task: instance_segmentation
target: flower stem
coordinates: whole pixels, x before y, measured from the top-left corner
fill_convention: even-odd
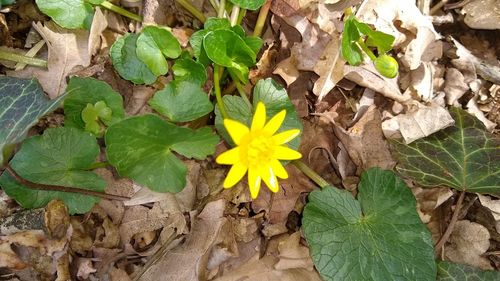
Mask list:
[[[240,11],[240,7],[238,5],[234,5],[231,12],[231,16],[230,23],[231,21],[231,26],[235,26],[237,24],[239,16]]]
[[[100,6],[121,15],[138,22],[142,22],[142,17],[125,9],[122,8],[122,7],[115,5],[108,1],[105,1],[100,4]]]
[[[291,162],[294,166],[295,166],[302,172],[318,185],[322,188],[324,188],[332,185],[329,183],[313,170],[303,162],[299,160],[295,160]]]
[[[7,60],[25,64],[40,67],[47,67],[47,61],[40,59],[22,55],[9,52],[8,51],[0,50],[0,60]]]
[[[206,18],[202,12],[200,11],[194,6],[189,2],[185,0],[176,0],[176,2],[189,12],[194,16],[202,23],[206,22]]]
[[[377,58],[374,54],[366,45],[362,38],[359,38],[359,39],[356,43],[369,57],[372,61],[375,61]]]
[[[220,72],[222,68],[221,66],[214,64],[214,89],[218,106],[222,115],[223,119],[227,119],[228,115],[222,98],[220,86]]]
[[[218,18],[224,18],[225,10],[225,0],[221,0],[219,6],[218,14]]]
[[[268,15],[272,0],[267,0],[263,6],[261,8],[259,12],[258,18],[253,32],[253,36],[257,36],[258,37],[261,35],[267,16]]]

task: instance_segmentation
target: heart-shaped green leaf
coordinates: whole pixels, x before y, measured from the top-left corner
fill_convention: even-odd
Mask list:
[[[356,41],[361,38],[360,33],[354,22],[356,20],[351,16],[345,21],[344,26],[344,30],[342,34],[341,47],[341,53],[343,58],[351,65],[359,65],[363,60],[363,54],[359,47],[356,45]]]
[[[141,32],[137,39],[136,48],[137,57],[145,64],[146,64],[153,74],[157,76],[163,75],[168,72],[168,64],[165,58],[176,58],[180,55],[182,50],[178,41],[169,31],[163,28],[155,26],[146,26]]]
[[[57,0],[36,0],[36,3],[40,11],[52,18],[56,23],[62,27],[70,29],[90,29],[91,24],[94,13],[93,6],[89,3],[83,0],[67,0],[63,1]]]
[[[461,280],[468,281],[481,281],[500,280],[500,272],[496,271],[487,271],[476,268],[469,266],[442,261],[438,263],[438,274],[437,281],[457,281]]]
[[[239,6],[242,8],[249,10],[256,10],[258,9],[264,4],[265,0],[229,0],[234,4]]]
[[[92,78],[86,78],[72,77],[69,82],[66,91],[67,95],[64,101],[65,126],[70,127],[75,127],[84,130],[86,125],[82,118],[82,111],[86,108],[88,104],[94,105],[100,101],[104,101],[106,106],[111,109],[111,117],[109,120],[105,119],[100,119],[104,124],[108,126],[113,124],[121,120],[125,117],[125,112],[123,106],[123,100],[121,95],[116,92],[105,82]]]
[[[425,225],[421,222],[416,210],[416,204],[414,196],[404,182],[394,175],[393,171],[385,171],[378,168],[373,168],[362,173],[357,200],[347,191],[329,187],[311,193],[303,214],[303,225],[305,237],[309,244],[312,258],[317,269],[325,280],[366,281],[408,280],[416,281],[423,280],[434,281],[436,277],[436,264],[434,260],[434,252],[430,234]]]
[[[223,29],[227,29],[227,30],[231,29],[231,25],[228,19],[224,18],[209,17],[204,24],[204,29],[199,30],[192,34],[189,41],[191,46],[193,50],[194,55],[197,59],[198,62],[206,66],[210,63],[210,61],[203,47],[203,37],[211,31]]]
[[[191,59],[184,58],[182,59],[177,59],[174,64],[172,68],[173,72],[175,76],[175,80],[180,81],[180,80],[185,81],[190,81],[195,83],[201,86],[206,82],[207,78],[207,74],[204,65],[200,63],[196,62]]]
[[[98,137],[102,137],[105,129],[100,122],[109,122],[111,119],[112,112],[110,108],[106,104],[104,101],[99,101],[94,104],[88,104],[82,111],[81,115],[82,119],[85,124],[85,131],[89,132],[93,134]]]
[[[399,142],[394,142],[394,146],[399,163],[396,168],[401,174],[413,179],[423,186],[447,186],[462,191],[485,193],[500,193],[500,138],[486,131],[481,122],[473,116],[458,108],[451,108],[450,112],[455,121],[455,125],[407,145]]]
[[[194,120],[207,114],[213,111],[213,106],[209,99],[207,94],[202,90],[198,83],[187,81],[178,81],[174,80],[163,89],[157,92],[149,102],[151,107],[163,115],[167,116],[171,121],[178,122],[185,122]]]
[[[278,132],[293,129],[298,129],[302,131],[302,124],[296,112],[295,107],[289,98],[285,89],[272,79],[268,78],[257,82],[253,92],[253,108],[250,108],[248,104],[240,97],[236,96],[224,96],[223,99],[229,118],[250,126],[254,111],[258,102],[263,102],[266,107],[266,112],[268,120],[273,116],[282,110],[286,110],[286,117]],[[215,125],[217,130],[226,141],[232,144],[232,141],[223,125],[223,119],[216,105],[216,116]],[[300,135],[287,144],[296,151],[300,144]]]
[[[25,179],[35,183],[73,187],[98,191],[104,191],[106,185],[105,181],[96,174],[87,170],[94,161],[99,153],[99,147],[94,136],[88,133],[75,128],[60,127],[46,130],[43,135],[32,137],[24,141],[21,148],[15,155],[10,164],[15,171]],[[84,213],[90,210],[100,199],[96,197],[72,193],[53,191],[34,190],[26,187],[17,182],[9,173],[4,172],[0,179],[0,185],[5,192],[25,208],[36,208],[44,206],[53,199],[60,199],[68,206],[70,214],[79,213]]]
[[[191,157],[202,160],[208,155],[214,153],[215,147],[219,140],[217,136],[213,134],[210,128],[206,127],[196,130],[177,126],[163,120],[158,116],[150,114],[142,116],[131,117],[109,127],[105,136],[108,160],[118,171],[121,176],[128,177],[156,192],[179,192],[185,187],[187,167],[173,154],[173,150],[187,157]]]
[[[139,34],[132,34],[128,33],[115,41],[110,50],[110,56],[114,67],[120,75],[123,78],[136,84],[151,84],[155,82],[157,78],[157,76],[153,74],[146,64],[141,61],[137,56],[136,51],[137,50],[136,45]]]
[[[4,148],[9,145],[21,141],[30,127],[36,124],[39,118],[57,108],[64,97],[63,95],[53,100],[48,100],[43,91],[39,83],[34,79],[22,79],[4,76],[0,76],[0,163],[3,163],[4,157]]]

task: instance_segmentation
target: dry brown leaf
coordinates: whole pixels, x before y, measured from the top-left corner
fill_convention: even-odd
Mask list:
[[[278,64],[272,74],[276,74],[282,77],[288,86],[289,86],[296,81],[300,74],[299,70],[296,67],[296,61],[295,57],[291,56],[290,57],[284,60],[283,60],[279,63]]]
[[[498,233],[500,233],[500,200],[498,199],[493,199],[487,196],[479,194],[477,194],[482,206],[483,206],[489,210],[490,210],[493,217],[496,223],[495,228]]]
[[[77,270],[76,276],[80,279],[87,280],[91,274],[96,272],[97,271],[94,267],[93,264],[92,259],[88,258],[83,258],[78,257],[72,262],[76,264]]]
[[[453,231],[450,237],[450,245],[445,246],[445,255],[447,259],[455,263],[466,264],[486,270],[490,270],[493,269],[488,260],[488,259],[482,256],[488,249],[490,245],[490,235],[487,229],[480,224],[466,220],[461,220],[456,223]]]
[[[500,1],[496,0],[476,0],[472,1],[468,1],[463,7],[461,13],[465,15],[464,22],[470,27],[476,29],[488,29],[492,30],[496,29],[500,29]]]
[[[424,223],[428,223],[430,221],[432,212],[446,201],[453,196],[453,192],[448,188],[425,188],[415,187],[411,189],[416,198],[417,202],[417,211],[421,219]]]
[[[278,243],[279,261],[273,267],[277,270],[284,270],[296,268],[302,268],[310,271],[314,271],[314,265],[312,261],[311,257],[309,253],[309,248],[305,246],[300,244],[301,236],[300,232],[295,232],[283,240]]]
[[[465,81],[465,77],[458,69],[454,68],[448,68],[446,71],[446,76],[445,80],[444,91],[446,95],[446,101],[448,105],[459,106],[458,100],[469,90],[469,87]]]
[[[434,69],[432,63],[428,62],[424,62],[416,69],[411,71],[410,74],[411,79],[410,86],[405,93],[419,98],[417,99],[427,102],[431,101],[434,97],[433,81],[434,79]]]
[[[334,125],[335,134],[346,148],[352,160],[356,165],[364,170],[373,167],[380,167],[384,169],[392,169],[396,163],[390,153],[388,144],[384,137],[381,127],[381,115],[377,108],[372,104],[367,110],[361,118],[350,128],[346,130],[337,125]]]
[[[316,81],[314,86],[313,91],[320,101],[327,95],[344,76],[344,67],[345,61],[341,58],[340,53],[340,39],[338,34],[333,34],[332,39],[328,44],[325,49],[322,56],[314,67],[314,72],[320,76],[318,80]]]
[[[479,108],[477,102],[477,96],[474,96],[473,98],[469,100],[466,106],[467,108],[467,112],[471,114],[481,121],[483,123],[487,130],[492,131],[497,125],[497,124],[489,120],[485,115]]]
[[[390,139],[393,139],[402,137],[407,144],[436,132],[454,124],[454,120],[446,109],[436,104],[432,104],[428,106],[419,105],[418,108],[411,112],[405,114],[401,114],[382,122],[382,129],[385,136]]]

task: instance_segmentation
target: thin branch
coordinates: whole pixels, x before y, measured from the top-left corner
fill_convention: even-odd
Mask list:
[[[465,191],[461,191],[460,195],[456,204],[455,209],[449,224],[447,228],[442,236],[435,246],[435,250],[437,254],[439,251],[444,245],[447,241],[451,234],[458,219],[458,216],[462,207],[463,202],[465,195]]]
[[[20,183],[25,186],[31,189],[39,190],[52,191],[56,191],[74,193],[92,196],[99,197],[105,199],[112,200],[125,201],[130,199],[129,197],[110,194],[106,194],[106,193],[89,190],[79,188],[69,187],[54,185],[41,184],[32,182],[27,180],[22,177],[15,171],[12,168],[9,164],[5,164],[5,170]]]

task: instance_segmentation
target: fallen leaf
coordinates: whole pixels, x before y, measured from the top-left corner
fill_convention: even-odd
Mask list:
[[[431,62],[423,62],[419,67],[409,73],[411,78],[410,86],[405,93],[413,94],[413,96],[417,97],[421,100],[428,102],[432,100],[435,96],[433,86],[434,74],[434,70]]]
[[[487,119],[483,112],[479,109],[477,102],[477,96],[476,96],[469,100],[466,106],[467,108],[467,112],[471,114],[481,121],[483,123],[487,130],[491,132],[498,125],[488,119]]]
[[[88,258],[82,258],[78,257],[72,262],[76,263],[77,271],[76,276],[80,279],[84,279],[82,280],[88,279],[91,274],[96,272],[97,271],[93,266],[92,259]]]
[[[288,86],[289,86],[296,81],[300,74],[299,70],[296,67],[296,60],[294,56],[290,56],[290,57],[284,60],[283,60],[277,64],[273,73],[278,75],[282,77],[285,81],[287,85]]]
[[[448,260],[456,263],[465,264],[481,268],[482,269],[489,270],[493,269],[488,260],[488,259],[482,256],[488,249],[490,245],[489,238],[490,240],[490,235],[487,229],[483,226],[477,223],[466,220],[461,220],[456,223],[449,240],[450,244],[445,247],[445,255]]]
[[[300,232],[295,232],[289,236],[285,239],[279,242],[278,246],[279,256],[279,261],[273,266],[277,270],[284,270],[298,268],[302,268],[310,271],[314,271],[314,265],[310,255],[308,247],[300,244],[301,236]]]
[[[318,100],[321,101],[335,86],[344,76],[344,67],[345,61],[341,58],[340,53],[340,40],[338,34],[332,34],[332,40],[328,44],[325,49],[321,57],[317,63],[314,67],[314,72],[320,76],[318,80],[315,83],[313,90],[314,94],[318,96]]]
[[[406,144],[408,144],[416,140],[430,135],[438,131],[454,124],[454,121],[449,112],[444,108],[438,105],[432,104],[428,106],[419,105],[417,109],[411,112],[405,114],[401,114],[382,122],[382,129],[386,138],[393,139],[402,136]]]
[[[470,1],[466,2],[461,11],[462,14],[465,14],[464,22],[470,27],[474,29],[490,29],[488,30],[500,29],[500,2],[496,0],[480,0],[476,1]]]
[[[469,90],[469,87],[465,81],[465,77],[458,69],[454,68],[448,68],[446,71],[445,85],[443,90],[446,95],[446,101],[448,105],[459,106],[458,100]]]

